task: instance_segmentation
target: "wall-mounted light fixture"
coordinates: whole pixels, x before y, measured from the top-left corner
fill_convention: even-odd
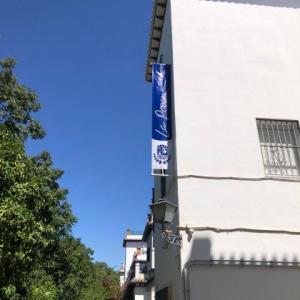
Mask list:
[[[150,205],[154,220],[154,222],[162,225],[162,227],[163,231],[161,236],[165,239],[168,243],[181,246],[181,236],[174,232],[172,228],[173,223],[172,222],[174,218],[177,211],[178,207],[170,202],[163,198],[156,202]]]

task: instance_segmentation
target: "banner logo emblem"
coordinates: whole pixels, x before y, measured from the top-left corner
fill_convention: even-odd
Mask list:
[[[171,157],[171,156],[168,152],[168,147],[165,145],[158,145],[157,148],[157,150],[155,154],[153,154],[153,157],[157,163],[162,164],[166,164],[170,161]]]

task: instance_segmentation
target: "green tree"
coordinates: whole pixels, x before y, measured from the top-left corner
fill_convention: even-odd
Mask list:
[[[26,298],[29,300],[56,300],[57,298],[57,288],[56,284],[51,276],[52,275],[47,274],[44,270],[40,269],[41,270],[34,270],[30,275],[29,279],[28,292]]]
[[[44,137],[45,133],[40,123],[32,117],[32,112],[37,112],[40,108],[40,104],[37,100],[37,95],[30,89],[20,84],[14,74],[13,70],[16,64],[15,60],[12,58],[7,58],[0,61],[0,124],[4,124],[8,128],[23,138],[30,136],[35,139]]]
[[[54,168],[49,153],[43,152],[33,158],[26,155],[24,143],[29,136],[34,139],[43,137],[45,133],[40,123],[31,116],[40,109],[36,94],[28,88],[20,84],[13,73],[15,63],[14,59],[0,60],[0,299],[19,300],[61,300],[102,299],[113,297],[118,288],[118,277],[115,272],[106,265],[92,262],[92,250],[86,247],[80,240],[73,237],[71,232],[72,226],[76,221],[66,197],[68,191],[60,187],[59,182],[63,172]]]
[[[78,239],[76,239],[72,236],[67,236],[56,244],[52,245],[53,247],[49,252],[50,256],[46,255],[44,260],[46,263],[45,268],[49,274],[53,274],[53,277],[57,283],[58,293],[58,299],[60,300],[67,299],[65,300],[81,299],[80,296],[81,290],[87,286],[88,278],[92,268],[92,261],[91,256],[93,252],[88,248]]]
[[[49,154],[45,153],[33,158],[26,156],[22,140],[1,124],[0,131],[0,243],[0,290],[3,298],[15,288],[17,293],[24,297],[27,292],[28,276],[43,260],[46,250],[69,234],[72,225],[75,221],[66,198],[66,190],[60,188],[57,181],[63,172],[52,168],[52,163]]]
[[[44,268],[46,255],[52,263],[55,253],[50,251],[57,248],[53,245],[60,245],[70,234],[71,227],[76,220],[66,199],[67,191],[59,186],[58,181],[64,172],[52,167],[52,162],[49,154],[44,152],[34,157],[27,157],[24,148],[24,142],[27,137],[42,138],[45,133],[39,122],[32,117],[32,113],[38,111],[40,107],[35,93],[18,82],[13,72],[15,65],[15,59],[0,60],[0,298],[4,299],[31,297],[41,297],[37,294],[44,289],[51,290],[49,285],[57,284],[54,274],[46,274]],[[36,276],[37,272],[46,276]],[[51,294],[47,293],[52,300]]]
[[[116,271],[109,267],[108,267],[106,263],[97,262],[93,264],[88,283],[87,287],[83,290],[80,299],[83,300],[99,300],[112,299],[116,299],[119,292],[119,275]]]

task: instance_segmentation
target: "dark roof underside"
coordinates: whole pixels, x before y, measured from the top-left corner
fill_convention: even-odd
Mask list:
[[[146,74],[145,79],[146,77],[146,81],[151,82],[152,80],[152,64],[157,62],[158,58],[160,44],[162,35],[162,31],[164,22],[166,8],[167,0],[154,0],[153,12],[152,16],[151,27],[150,38],[147,59]]]

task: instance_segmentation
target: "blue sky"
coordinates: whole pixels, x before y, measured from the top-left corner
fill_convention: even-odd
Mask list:
[[[69,189],[69,197],[74,213],[79,220],[74,229],[75,236],[80,237],[86,245],[94,249],[96,260],[106,261],[109,265],[118,267],[123,259],[122,241],[126,228],[143,229],[151,196],[152,180],[150,173],[151,111],[151,86],[144,81],[145,64],[150,26],[152,1],[136,0],[119,0],[115,1],[93,0],[53,0],[49,1],[33,0],[1,0],[0,35],[0,58],[11,56],[16,58],[18,63],[16,73],[19,80],[37,92],[43,108],[36,116],[42,123],[47,132],[46,139],[29,143],[27,148],[30,154],[35,154],[44,149],[51,153],[56,167],[66,171],[60,184]]]

